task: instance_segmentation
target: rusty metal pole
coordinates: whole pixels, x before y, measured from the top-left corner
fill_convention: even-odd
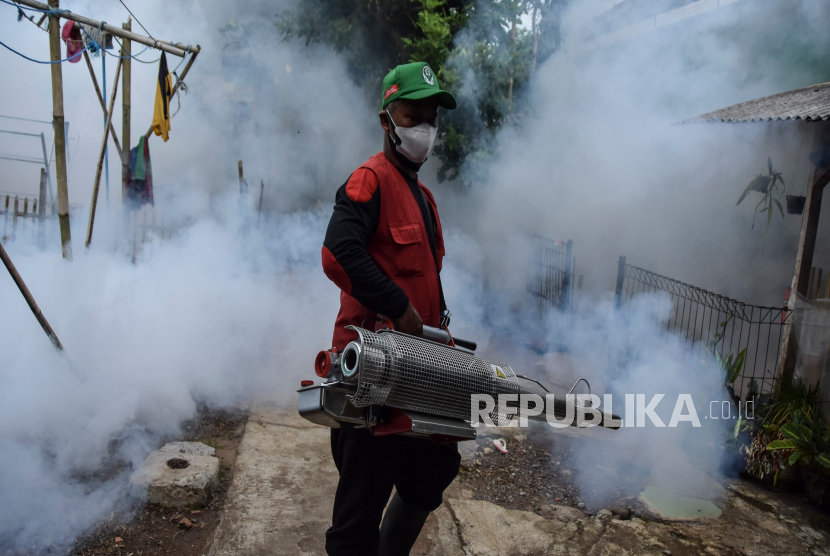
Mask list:
[[[53,344],[60,352],[64,349],[60,341],[44,316],[24,282],[10,259],[1,242],[0,245],[0,257],[11,276],[30,308],[34,315]]]
[[[806,195],[806,201],[795,265],[787,307],[792,319],[792,314],[798,295],[807,296],[818,227],[823,191],[830,180],[830,169],[814,167]],[[796,357],[795,345],[793,341],[791,321],[787,320],[782,331],[781,355],[776,371],[776,384],[779,385],[790,377],[795,369]],[[821,126],[816,129],[813,144],[817,148],[822,148],[823,141],[830,133],[830,126],[825,123],[812,123],[811,126]]]
[[[62,74],[62,68],[60,63],[51,63],[51,68],[53,111],[53,126],[55,142],[55,162],[57,178],[58,207],[62,252],[64,258],[72,261],[72,252],[68,192],[65,127]],[[52,62],[61,61],[60,30],[60,17],[55,14],[50,14],[49,23],[49,33],[50,55]],[[53,10],[59,10],[59,0],[49,0],[49,8]]]

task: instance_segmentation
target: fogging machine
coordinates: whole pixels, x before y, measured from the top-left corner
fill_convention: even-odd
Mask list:
[[[451,442],[476,438],[476,429],[471,425],[473,395],[484,395],[496,400],[503,394],[535,394],[546,404],[553,402],[552,413],[561,423],[567,418],[570,425],[577,425],[577,417],[591,401],[571,396],[550,396],[550,391],[536,380],[516,374],[510,366],[496,363],[475,355],[476,343],[452,337],[448,330],[424,326],[422,339],[387,328],[374,332],[361,327],[349,326],[359,336],[340,352],[335,348],[320,352],[315,359],[315,374],[325,382],[316,384],[311,380],[302,380],[298,404],[299,414],[310,422],[337,429],[344,423],[368,429],[376,436],[394,434],[430,438],[437,442]],[[518,401],[507,403],[510,415],[495,409],[489,414],[495,424],[505,424],[514,414],[523,416],[523,408]],[[608,428],[619,428],[619,417],[600,412],[599,422],[591,423]],[[535,407],[524,416],[544,422],[549,408]]]

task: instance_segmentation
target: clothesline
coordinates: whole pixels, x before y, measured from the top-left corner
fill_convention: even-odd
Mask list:
[[[51,14],[58,14],[63,13],[70,12],[70,10],[63,9],[55,10],[43,10],[15,3],[9,0],[0,0],[0,2],[16,7],[20,9],[24,9],[40,13]]]
[[[134,55],[120,56],[109,52],[98,43],[85,29],[84,25],[78,24],[81,30],[88,38],[89,44],[93,45],[97,50],[102,52],[105,54],[116,58],[123,59],[131,58],[141,63],[150,64],[158,62],[160,58],[154,60],[148,61],[138,59],[137,57],[151,47],[146,46],[142,51]],[[116,41],[123,51],[124,47],[116,38]],[[101,21],[102,25],[106,22]]]
[[[2,46],[6,48],[12,52],[24,58],[29,61],[41,64],[54,64],[66,62],[71,60],[79,56],[88,49],[88,45],[84,47],[84,49],[80,51],[71,57],[55,61],[42,61],[34,59],[23,54],[14,49],[2,42],[0,42],[0,46]]]

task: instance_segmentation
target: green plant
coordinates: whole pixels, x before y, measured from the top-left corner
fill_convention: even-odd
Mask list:
[[[786,194],[786,186],[781,172],[774,171],[771,159],[768,156],[768,175],[759,174],[754,178],[744,190],[737,202],[736,206],[740,204],[750,192],[755,191],[764,194],[756,206],[752,226],[754,228],[755,215],[759,213],[767,212],[767,231],[771,223],[773,210],[773,205],[777,207],[783,220],[784,214],[780,199]]]
[[[793,419],[795,413],[803,414],[809,420],[820,411],[820,390],[818,385],[811,386],[807,385],[797,378],[792,378],[781,382],[770,405],[764,411],[763,422],[765,426],[772,428],[780,428],[785,424]]]
[[[719,323],[719,330],[706,347],[706,350],[724,372],[724,384],[734,405],[738,405],[741,400],[740,395],[735,393],[734,384],[743,369],[748,348],[743,349],[736,355],[731,352],[724,357],[717,349],[718,344],[722,341],[728,324],[735,315],[729,313],[724,321]],[[730,442],[734,444],[742,431],[748,431],[750,426],[746,419],[744,412],[736,411],[738,418],[733,429]],[[757,396],[757,383],[752,379],[746,400],[754,400]]]
[[[746,472],[758,479],[763,479],[770,475],[774,476],[774,484],[777,484],[779,474],[786,464],[784,454],[780,452],[767,451],[768,444],[784,437],[780,432],[772,432],[761,428],[753,438],[749,445],[745,445],[741,446],[740,451],[745,457]]]
[[[810,418],[800,411],[795,411],[790,415],[790,420],[781,426],[779,430],[782,438],[774,440],[768,443],[766,449],[770,451],[782,451],[789,466],[801,462],[811,471],[819,473],[830,473],[830,430],[817,413]]]
[[[821,412],[819,384],[811,386],[796,378],[791,378],[781,382],[771,403],[763,409],[762,425],[765,442],[764,451],[769,452],[775,463],[775,483],[782,468],[800,464],[817,474],[830,475],[830,430]],[[758,461],[764,460],[764,456],[758,455]],[[750,466],[750,460],[747,456],[747,470]],[[762,438],[759,432],[758,440]]]

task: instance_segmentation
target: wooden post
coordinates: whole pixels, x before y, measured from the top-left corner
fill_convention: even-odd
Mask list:
[[[12,224],[12,236],[13,240],[16,236],[17,221],[19,209],[19,199],[17,194],[14,199],[13,213]]]
[[[52,63],[51,68],[53,111],[53,130],[55,141],[55,162],[57,178],[58,208],[60,226],[62,253],[64,258],[72,261],[72,252],[68,192],[65,126],[63,100],[62,63]],[[50,57],[52,62],[56,62],[62,59],[60,33],[60,18],[54,14],[50,14],[49,23],[49,33]],[[59,0],[49,0],[49,8],[53,10],[59,9]]]
[[[565,265],[562,283],[562,297],[560,301],[560,310],[564,312],[569,309],[571,294],[573,267],[574,262],[573,255],[573,241],[568,239],[567,243],[565,261]]]
[[[4,219],[4,224],[3,235],[1,239],[6,239],[8,227],[10,197],[7,193],[5,200]]]
[[[121,55],[123,58],[122,91],[122,143],[124,146],[121,159],[122,163],[122,204],[126,204],[126,189],[129,172],[131,143],[131,63],[132,59],[127,56],[131,56],[131,40],[125,37],[122,41]],[[122,28],[126,31],[131,32],[131,17],[126,23],[122,24]]]
[[[63,351],[63,346],[42,313],[30,292],[20,276],[1,243],[0,244],[0,257],[15,283],[29,306],[31,310],[53,344],[59,351]]]
[[[259,201],[258,206],[258,215],[261,214],[262,203],[263,199],[264,191],[264,180],[261,180],[261,192]]]
[[[38,243],[41,249],[45,247],[44,240],[44,227],[45,209],[47,190],[47,177],[45,168],[41,168],[40,182],[38,204]]]
[[[509,72],[510,77],[509,78],[508,105],[508,114],[512,112],[512,105],[514,82],[514,62],[513,58],[515,54],[516,25],[516,23],[514,19],[511,29],[511,56]]]
[[[816,269],[814,266],[811,270],[809,284],[807,290],[806,297],[809,299],[813,298],[812,291],[814,287],[816,275]]]
[[[623,298],[624,280],[625,276],[626,260],[626,256],[621,256],[618,263],[618,272],[616,284],[615,295],[615,306],[617,309],[621,308]]]
[[[795,266],[787,307],[789,314],[794,308],[799,293],[807,298],[820,213],[823,190],[830,180],[830,168],[814,168],[806,195],[806,201],[799,243],[796,255]],[[788,320],[783,329],[782,334],[781,355],[776,372],[776,383],[779,385],[790,378],[795,368],[796,356],[791,324]],[[814,148],[821,148],[824,139],[830,131],[827,123],[811,123],[804,125],[819,126],[814,136],[813,144]]]
[[[90,244],[93,230],[99,188],[103,165],[104,157],[108,140],[110,133],[112,117],[118,85],[118,81],[122,67],[123,60],[119,59],[116,70],[111,96],[107,113],[105,129],[100,149],[93,188],[85,246],[88,248]]]

